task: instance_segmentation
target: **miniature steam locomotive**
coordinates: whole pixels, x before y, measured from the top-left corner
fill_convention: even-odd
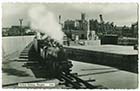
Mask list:
[[[39,60],[38,60],[41,65],[51,77],[55,77],[61,75],[61,73],[68,73],[72,70],[69,69],[72,67],[72,62],[68,60],[67,56],[63,47],[63,45],[53,39],[52,39],[49,37],[48,37],[44,39],[37,39],[35,36],[33,43],[34,49],[37,54],[38,54],[39,58]]]

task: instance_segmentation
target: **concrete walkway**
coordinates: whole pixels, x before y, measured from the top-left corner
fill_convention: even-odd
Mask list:
[[[138,74],[133,73],[125,71],[120,70],[112,67],[100,65],[94,64],[84,63],[82,62],[72,61],[73,65],[74,65],[72,69],[73,71],[71,72],[78,72],[78,73],[80,77],[81,78],[86,80],[90,79],[94,79],[97,80],[93,83],[91,84],[99,85],[103,85],[105,87],[112,89],[133,89],[138,87]]]

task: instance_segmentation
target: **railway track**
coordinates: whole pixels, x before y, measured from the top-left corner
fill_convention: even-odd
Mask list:
[[[63,74],[59,77],[61,78],[58,78],[59,80],[65,82],[62,84],[64,84],[69,87],[71,88],[78,89],[100,89],[98,88],[102,89],[106,89],[106,88],[100,85],[93,85],[88,82],[93,82],[94,81],[95,83],[95,79],[89,80],[84,80],[78,77],[77,74],[77,73],[72,74],[74,73],[65,74],[67,73],[61,73]]]

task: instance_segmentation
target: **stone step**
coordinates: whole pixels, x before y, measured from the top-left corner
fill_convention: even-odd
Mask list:
[[[27,62],[29,60],[27,59],[15,59],[15,61],[22,62]]]
[[[28,56],[21,56],[18,58],[28,59]]]
[[[20,54],[20,56],[28,56],[28,54]]]

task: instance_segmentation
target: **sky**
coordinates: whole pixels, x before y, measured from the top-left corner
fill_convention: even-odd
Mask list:
[[[58,19],[58,16],[61,15],[62,21],[63,22],[68,19],[76,20],[81,18],[81,13],[85,13],[86,15],[86,19],[97,19],[99,22],[99,14],[102,14],[104,22],[114,22],[115,25],[122,26],[124,25],[131,26],[131,24],[137,22],[137,17],[138,19],[137,13],[138,5],[135,3],[3,3],[2,6],[2,27],[10,27],[13,25],[19,25],[19,19],[22,18],[23,18],[23,25],[28,25],[29,23],[29,17],[28,13],[29,9],[35,7],[43,5],[44,6],[50,11],[53,12],[57,19]]]

